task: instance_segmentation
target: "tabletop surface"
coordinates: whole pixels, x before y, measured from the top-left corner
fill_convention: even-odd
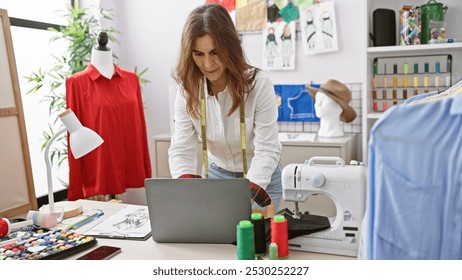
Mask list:
[[[67,260],[73,260],[89,252],[98,246],[105,245],[113,246],[121,248],[121,252],[110,259],[117,260],[171,260],[175,259],[182,260],[236,260],[236,246],[231,244],[202,244],[180,243],[156,243],[151,237],[146,240],[131,240],[103,238],[97,238],[97,245],[91,248],[74,255],[68,257]],[[104,215],[94,221],[75,230],[83,234],[88,230],[106,219],[119,210],[127,206],[127,204],[94,201],[90,200],[80,200],[84,210],[98,209],[104,211]],[[290,250],[288,259],[299,260],[353,260],[357,258],[345,256]],[[64,225],[57,224],[56,228],[62,228]],[[267,259],[266,255],[263,259]]]

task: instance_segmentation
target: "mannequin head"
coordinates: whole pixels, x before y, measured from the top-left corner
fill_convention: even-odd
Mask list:
[[[343,111],[340,105],[327,95],[323,92],[317,92],[314,106],[315,108],[316,115],[320,120],[320,128],[317,134],[322,137],[340,137],[344,135],[343,130],[340,123],[340,116]]]
[[[103,31],[100,31],[97,37],[97,43],[98,43],[95,47],[96,50],[107,51],[108,51],[111,49],[107,47],[108,41],[108,36],[107,32]]]
[[[307,85],[306,88],[315,103],[316,116],[320,118],[320,129],[318,133],[319,136],[328,137],[339,137],[344,135],[343,130],[340,124],[340,121],[347,123],[352,122],[356,117],[356,112],[349,104],[352,98],[352,94],[349,88],[339,81],[331,79],[329,80],[319,88],[315,88]]]
[[[335,119],[339,121],[340,121],[340,116],[343,110],[340,105],[339,105],[331,98],[326,94],[322,92],[318,92],[316,95],[315,104],[314,103],[317,118]]]

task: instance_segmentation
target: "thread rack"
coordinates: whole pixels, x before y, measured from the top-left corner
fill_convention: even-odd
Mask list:
[[[452,85],[452,56],[448,54],[440,55],[412,56],[382,57],[378,57],[373,60],[372,71],[373,69],[371,100],[370,109],[374,112],[383,112],[394,105],[401,104],[407,99],[412,96],[432,91],[442,91],[448,88]]]

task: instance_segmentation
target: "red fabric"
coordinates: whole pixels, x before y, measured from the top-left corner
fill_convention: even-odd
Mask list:
[[[235,0],[206,0],[206,3],[214,3],[219,4],[225,7],[228,11],[228,12],[232,12],[235,8]]]
[[[88,154],[78,159],[73,158],[72,151],[69,150],[69,177],[68,200],[75,200],[96,195],[119,194],[125,192],[126,188],[139,188],[144,187],[144,180],[151,177],[151,167],[147,139],[146,126],[139,81],[137,75],[133,72],[128,71],[115,66],[115,74],[110,80],[101,75],[93,65],[89,65],[86,69],[67,78],[66,83],[66,97],[67,107],[72,109],[82,124],[98,133],[104,140],[103,144]]]

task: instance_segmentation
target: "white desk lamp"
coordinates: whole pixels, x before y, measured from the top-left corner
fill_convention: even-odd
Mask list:
[[[52,144],[62,133],[69,131],[69,143],[73,156],[77,159],[92,151],[104,142],[104,141],[97,133],[90,129],[83,126],[71,109],[68,109],[59,115],[60,118],[65,127],[57,132],[48,142],[44,154],[47,171],[48,195],[49,204],[41,207],[39,212],[54,213],[58,218],[58,223],[63,217],[66,218],[71,217],[82,213],[82,207],[80,203],[75,201],[66,201],[55,203],[54,201],[51,171],[52,167],[50,162],[49,151]]]

